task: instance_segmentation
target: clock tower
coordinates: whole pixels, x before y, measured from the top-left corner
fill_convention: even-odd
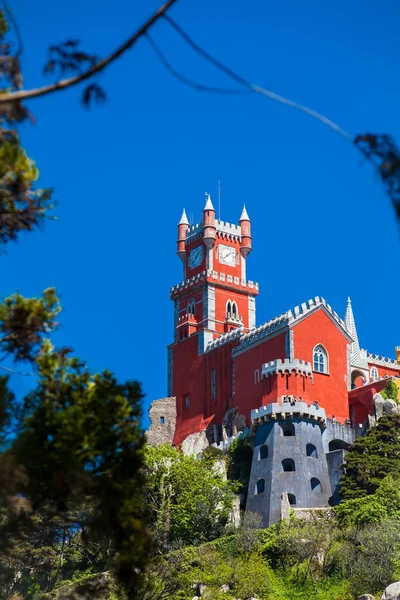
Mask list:
[[[178,225],[177,253],[183,264],[183,281],[171,288],[171,298],[174,303],[174,341],[168,348],[169,379],[168,394],[177,397],[177,405],[189,409],[193,402],[193,382],[209,369],[204,366],[207,361],[207,349],[214,340],[225,334],[243,333],[255,327],[255,299],[258,294],[258,284],[247,280],[246,271],[247,258],[252,249],[251,226],[249,217],[244,205],[238,224],[233,224],[217,219],[210,195],[206,193],[206,200],[201,221],[193,225],[189,224],[185,210]],[[198,381],[196,391],[204,396]],[[208,392],[212,388],[205,383]],[[175,365],[179,365],[179,372],[175,369]]]

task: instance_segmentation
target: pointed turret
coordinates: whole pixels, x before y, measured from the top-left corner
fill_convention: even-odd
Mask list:
[[[365,369],[368,369],[368,364],[366,359],[361,357],[359,343],[355,323],[350,297],[348,297],[345,317],[345,321],[346,329],[349,334],[353,340],[351,346],[351,366],[358,367]]]
[[[189,224],[185,210],[184,208],[183,212],[180,220],[178,224],[178,231],[177,250],[177,254],[184,264],[185,261],[186,249],[186,243],[187,231],[189,227]]]
[[[245,259],[252,250],[251,225],[250,220],[246,208],[244,204],[241,216],[240,217],[239,222],[241,229],[241,254]]]
[[[215,214],[215,210],[211,201],[210,193],[206,193],[206,202],[205,206],[203,210],[203,240],[208,249],[212,248],[216,238]]]
[[[186,213],[185,209],[183,209],[182,215],[180,221],[179,220],[179,225],[189,225],[189,222]]]

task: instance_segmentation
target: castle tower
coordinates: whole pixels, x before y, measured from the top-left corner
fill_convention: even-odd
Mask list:
[[[369,370],[367,360],[361,356],[360,348],[356,328],[350,297],[348,297],[345,316],[345,325],[348,333],[352,339],[351,348],[350,364],[349,383],[349,388],[357,387],[359,384],[369,382]]]
[[[211,360],[206,350],[212,342],[224,334],[247,331],[255,327],[255,299],[258,294],[258,285],[246,277],[246,262],[251,249],[250,219],[244,207],[239,224],[234,224],[217,219],[210,195],[207,193],[201,221],[193,225],[189,224],[184,210],[178,226],[178,255],[183,264],[183,280],[171,289],[171,298],[174,303],[174,341],[168,348],[168,396],[177,396],[178,425],[181,417],[189,420],[192,414],[204,414],[208,410],[213,414],[224,413],[232,395],[232,360],[228,346],[222,352],[217,360],[215,352]]]

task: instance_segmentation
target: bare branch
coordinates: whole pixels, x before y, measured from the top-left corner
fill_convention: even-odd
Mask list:
[[[162,51],[147,31],[145,36],[157,57],[170,74],[186,85],[198,91],[204,92],[217,93],[223,95],[242,95],[247,93],[251,93],[251,90],[236,89],[222,88],[198,83],[188,78],[179,72],[171,65]]]
[[[14,28],[15,32],[18,42],[18,48],[15,54],[17,57],[21,55],[23,50],[23,42],[21,32],[17,21],[14,17],[7,0],[2,0],[3,5],[9,21],[11,22]]]
[[[290,100],[262,87],[252,83],[242,77],[230,68],[222,63],[197,44],[172,18],[163,13],[163,18],[171,25],[193,50],[205,58],[205,59],[238,83],[256,93],[266,96],[271,99],[280,103],[287,105],[313,117],[343,136],[349,141],[353,142],[354,138],[336,124],[317,112],[307,107]]]
[[[4,94],[0,94],[0,104],[6,104],[34,98],[65,89],[78,84],[83,81],[92,77],[104,69],[134,45],[159,18],[163,16],[166,12],[177,0],[169,0],[164,4],[125,42],[120,46],[110,55],[80,75],[59,81],[53,84],[29,90],[23,90]]]

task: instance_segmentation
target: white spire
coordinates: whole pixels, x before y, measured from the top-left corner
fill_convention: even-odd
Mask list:
[[[368,370],[368,364],[366,359],[362,358],[360,354],[360,348],[357,334],[353,312],[350,297],[348,297],[345,317],[345,321],[346,329],[348,333],[352,339],[351,350],[351,366],[357,366]]]
[[[247,212],[245,204],[244,203],[242,213],[240,217],[239,222],[245,220],[251,221],[250,220],[250,219]]]
[[[188,225],[189,225],[189,222],[184,208],[183,211],[181,218],[179,222],[179,225],[183,224]]]
[[[205,206],[203,210],[215,210],[211,201],[210,193],[206,192],[205,195],[207,199],[206,202]]]

